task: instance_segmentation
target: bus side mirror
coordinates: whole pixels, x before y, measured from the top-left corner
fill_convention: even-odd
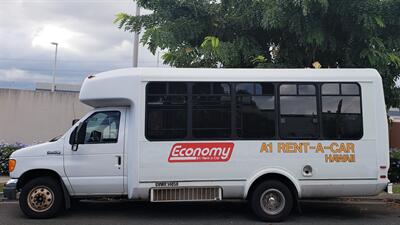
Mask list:
[[[78,149],[79,144],[83,144],[84,142],[85,135],[86,131],[86,123],[82,122],[74,129],[74,130],[71,134],[70,140],[71,148],[72,151],[77,151]]]
[[[78,122],[80,120],[78,119],[73,119],[72,122],[72,126]]]

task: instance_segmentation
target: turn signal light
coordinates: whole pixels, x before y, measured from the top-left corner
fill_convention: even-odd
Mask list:
[[[16,160],[14,159],[10,159],[8,165],[9,172],[13,172],[15,168],[16,164]]]

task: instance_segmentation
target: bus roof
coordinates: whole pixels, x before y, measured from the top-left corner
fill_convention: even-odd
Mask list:
[[[197,68],[125,68],[99,73],[94,76],[111,77],[117,77],[126,76],[130,77],[134,76],[138,77],[143,81],[311,81],[315,82],[332,80],[335,81],[339,80],[343,81],[347,80],[354,81],[372,81],[379,77],[378,72],[374,69],[239,69],[235,68],[231,69],[219,69]]]

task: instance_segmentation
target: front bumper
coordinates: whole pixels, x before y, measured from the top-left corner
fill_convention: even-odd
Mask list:
[[[18,179],[10,179],[4,186],[3,193],[4,197],[8,199],[9,200],[16,200],[17,192],[17,185]]]

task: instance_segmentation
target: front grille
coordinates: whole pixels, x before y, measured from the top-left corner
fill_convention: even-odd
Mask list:
[[[184,201],[214,201],[222,199],[222,189],[219,187],[175,187],[171,188],[155,188],[151,189],[151,202],[163,202]]]

